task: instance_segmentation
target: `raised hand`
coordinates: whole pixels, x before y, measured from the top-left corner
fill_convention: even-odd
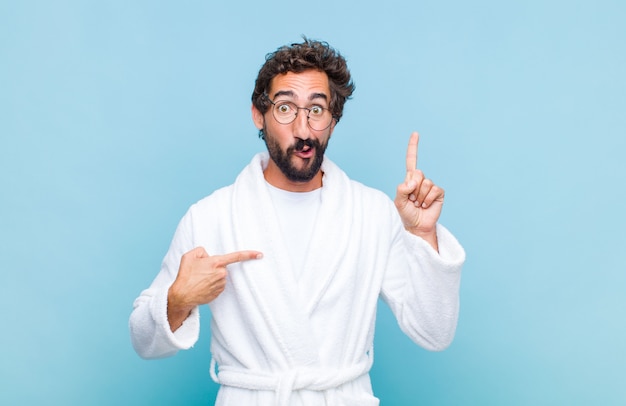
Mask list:
[[[442,210],[444,198],[444,190],[433,183],[430,179],[426,178],[421,170],[417,168],[419,133],[413,132],[410,138],[407,150],[406,161],[406,180],[397,187],[397,193],[394,202],[403,222],[405,228],[410,232],[425,239],[437,250],[436,225]]]
[[[176,330],[188,316],[192,309],[199,305],[206,304],[218,297],[224,290],[226,285],[227,265],[244,261],[263,258],[259,251],[241,251],[220,255],[210,256],[203,247],[197,247],[182,256],[178,274],[168,293],[168,319],[172,331]]]

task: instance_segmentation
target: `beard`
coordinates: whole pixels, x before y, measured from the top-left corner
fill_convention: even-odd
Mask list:
[[[324,155],[328,142],[322,143],[316,139],[309,139],[305,140],[298,138],[296,142],[283,151],[276,139],[272,136],[264,128],[264,140],[271,159],[288,179],[293,182],[307,182],[313,179],[321,169]],[[302,168],[298,168],[291,162],[295,151],[300,151],[307,146],[314,149],[315,152],[312,158],[304,160],[305,164]]]

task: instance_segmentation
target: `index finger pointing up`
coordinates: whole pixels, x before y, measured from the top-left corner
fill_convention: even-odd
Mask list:
[[[221,266],[225,266],[231,264],[239,262],[262,258],[262,252],[247,250],[249,251],[239,251],[226,254],[222,255],[215,256],[218,260],[218,264]]]
[[[411,172],[417,169],[418,149],[419,135],[417,132],[413,132],[410,138],[407,150],[406,161],[406,168],[407,172]]]

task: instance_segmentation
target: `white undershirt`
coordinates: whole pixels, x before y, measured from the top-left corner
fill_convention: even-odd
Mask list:
[[[277,188],[267,183],[271,198],[274,204],[279,221],[280,231],[281,229],[288,251],[288,255],[291,261],[296,281],[300,278],[303,270],[314,228],[318,211],[321,204],[321,188],[308,192],[291,192]]]

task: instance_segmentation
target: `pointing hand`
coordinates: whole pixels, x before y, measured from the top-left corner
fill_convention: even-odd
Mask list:
[[[403,222],[405,228],[410,232],[423,238],[437,250],[436,225],[442,210],[444,198],[444,190],[433,183],[430,179],[426,178],[421,170],[417,168],[419,133],[413,132],[410,138],[407,150],[406,161],[406,180],[397,187],[397,193],[394,202]]]
[[[168,293],[168,318],[172,332],[176,330],[188,316],[192,309],[199,305],[206,304],[212,301],[220,295],[226,287],[227,265],[249,260],[262,258],[262,254],[257,251],[241,251],[220,255],[210,256],[203,247],[197,247],[182,256],[178,274]]]

